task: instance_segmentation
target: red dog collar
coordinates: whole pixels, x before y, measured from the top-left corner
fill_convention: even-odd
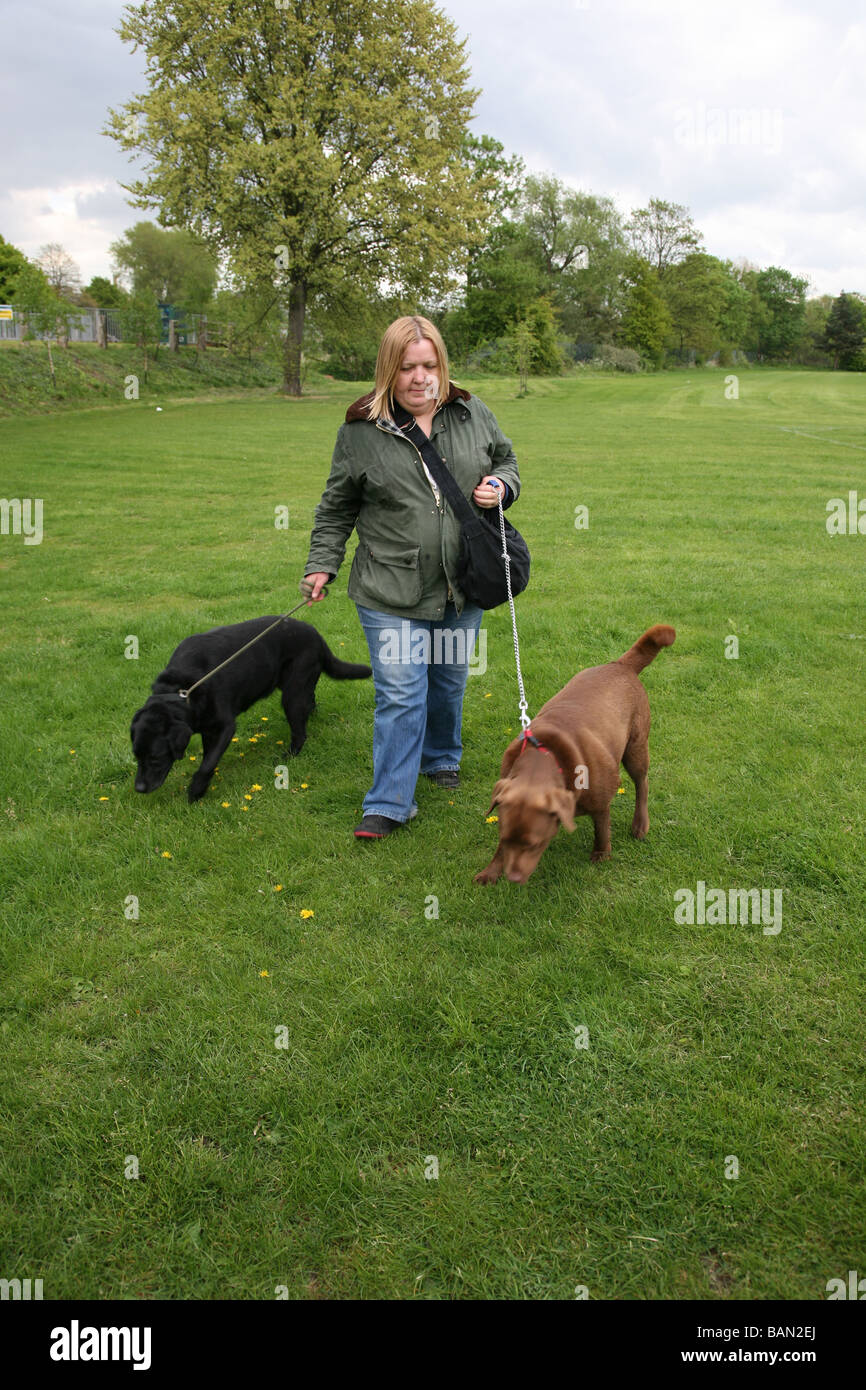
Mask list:
[[[544,751],[556,761],[556,755],[533,735],[528,726],[523,733],[523,738],[518,757],[524,752],[528,742],[541,751]],[[557,767],[563,777],[565,777],[564,772],[557,760]]]

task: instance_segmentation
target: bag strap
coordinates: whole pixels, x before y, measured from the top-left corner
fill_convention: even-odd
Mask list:
[[[478,514],[474,511],[430,439],[423,432],[417,422],[404,409],[394,402],[394,414],[395,422],[404,434],[411,440],[422,456],[431,474],[451,505],[458,518],[463,522],[478,520]]]

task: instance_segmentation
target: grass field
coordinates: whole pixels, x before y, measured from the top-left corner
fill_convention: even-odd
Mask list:
[[[862,1105],[864,858],[863,695],[866,676],[865,535],[827,535],[826,502],[866,488],[866,401],[862,376],[782,370],[742,373],[738,400],[727,400],[720,371],[647,377],[539,380],[521,401],[512,381],[471,382],[514,440],[525,489],[512,515],[534,552],[533,583],[517,604],[530,712],[581,667],[618,657],[654,621],[673,623],[678,640],[643,674],[653,711],[649,839],[631,840],[632,787],[614,801],[612,860],[590,866],[591,822],[556,838],[526,889],[473,884],[496,840],[485,817],[502,750],[519,724],[508,609],[486,615],[488,670],[467,684],[463,786],[454,795],[419,786],[419,818],[387,842],[361,847],[350,838],[371,773],[372,683],[320,682],[310,738],[282,791],[273,786],[287,736],[277,696],[249,711],[206,799],[191,807],[183,794],[192,761],[149,798],[134,794],[128,723],[174,646],[187,633],[292,606],[344,405],[365,388],[334,384],[318,397],[121,408],[6,422],[2,495],[44,498],[43,543],[0,536],[5,605],[2,632],[2,1185],[0,1276],[43,1279],[45,1298],[275,1298],[498,1298],[689,1299],[823,1299],[828,1279],[866,1270]],[[674,893],[697,886],[782,890],[782,927],[678,924]],[[360,625],[344,590],[348,565],[312,616],[340,657],[366,660]],[[289,506],[289,530],[274,528],[276,506]],[[589,529],[574,528],[576,506],[589,507]],[[138,637],[139,659],[123,656],[128,636]]]

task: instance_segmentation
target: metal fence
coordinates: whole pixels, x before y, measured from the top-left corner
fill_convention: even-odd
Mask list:
[[[160,306],[162,321],[161,343],[169,343],[170,322],[174,319],[177,344],[181,346],[221,347],[231,345],[233,325],[215,321],[209,322],[206,315],[161,313],[165,306]],[[64,316],[69,324],[68,342],[100,342],[99,324],[100,316],[104,319],[106,343],[118,343],[131,340],[126,331],[126,315],[123,309],[78,308]],[[43,338],[54,336],[47,333],[36,333],[27,327],[27,315],[25,307],[12,307],[12,319],[0,319],[0,340],[23,340],[26,335]]]

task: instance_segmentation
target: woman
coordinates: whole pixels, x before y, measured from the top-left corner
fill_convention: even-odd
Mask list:
[[[449,381],[447,351],[437,328],[423,316],[406,316],[392,322],[382,338],[377,357],[374,390],[351,405],[338,434],[327,486],[316,511],[305,575],[313,602],[340,568],[349,536],[356,526],[359,539],[349,578],[348,595],[355,601],[369,647],[375,688],[373,748],[374,780],[363,802],[363,819],[353,832],[358,840],[381,839],[418,814],[414,794],[419,772],[444,789],[458,787],[463,700],[469,662],[483,610],[467,602],[455,579],[461,528],[441,495],[417,448],[400,428],[419,424],[465,493],[478,508],[495,508],[501,488],[505,507],[519,495],[520,483],[514,451],[487,406]]]

